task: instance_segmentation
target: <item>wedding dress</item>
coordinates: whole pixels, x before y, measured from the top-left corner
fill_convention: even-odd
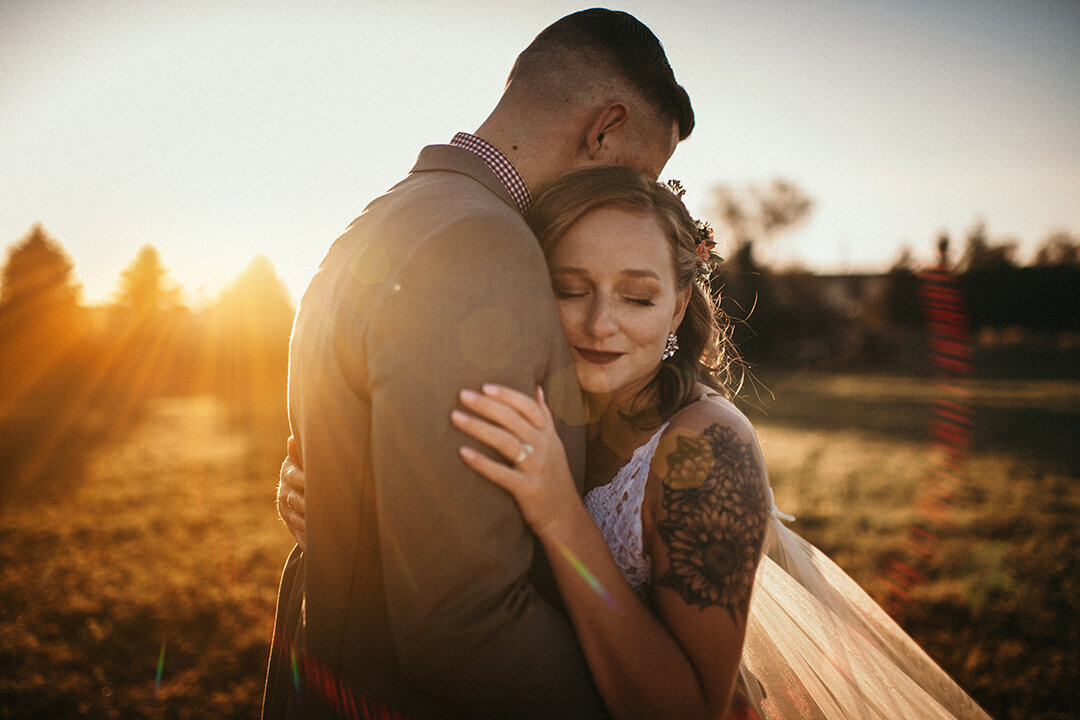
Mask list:
[[[740,669],[740,700],[733,704],[732,717],[792,720],[798,718],[831,720],[990,719],[986,713],[842,570],[814,546],[783,525],[781,519],[793,519],[780,513],[773,503],[766,546],[755,578]],[[608,484],[590,490],[584,504],[603,533],[618,566],[639,597],[649,605],[650,561],[643,553],[641,510],[650,465],[665,424],[640,448]]]

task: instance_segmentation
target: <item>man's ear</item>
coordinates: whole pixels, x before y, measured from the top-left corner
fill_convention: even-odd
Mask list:
[[[621,102],[613,102],[602,108],[596,115],[587,132],[586,142],[589,158],[596,159],[602,148],[605,137],[613,131],[618,129],[625,124],[630,114],[628,106]]]

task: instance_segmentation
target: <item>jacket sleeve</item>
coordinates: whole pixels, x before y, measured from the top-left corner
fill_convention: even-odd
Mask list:
[[[459,390],[493,380],[528,392],[543,383],[558,413],[571,425],[580,421],[580,398],[560,327],[542,254],[531,236],[499,219],[469,218],[442,229],[413,252],[385,294],[364,339],[371,397],[374,488],[391,630],[406,677],[473,714],[484,717],[593,717],[603,714],[577,642],[565,615],[543,600],[528,578],[535,544],[510,496],[465,467],[456,451],[466,438],[449,425]],[[580,427],[566,431],[573,454],[581,455]]]

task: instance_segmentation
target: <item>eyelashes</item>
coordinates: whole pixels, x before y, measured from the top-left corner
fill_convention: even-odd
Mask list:
[[[554,293],[557,299],[577,299],[586,297],[589,293],[584,291],[577,291],[563,290],[555,288]],[[651,298],[622,296],[621,299],[625,302],[638,306],[645,307],[653,307],[655,304]]]

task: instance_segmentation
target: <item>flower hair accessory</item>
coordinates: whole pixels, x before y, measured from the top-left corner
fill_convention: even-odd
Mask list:
[[[708,222],[699,220],[693,219],[697,232],[695,243],[696,254],[699,261],[698,268],[698,281],[707,285],[715,268],[724,259],[715,252],[716,242],[714,238],[714,232]],[[667,183],[668,188],[681,200],[686,191],[679,181],[671,178]]]

